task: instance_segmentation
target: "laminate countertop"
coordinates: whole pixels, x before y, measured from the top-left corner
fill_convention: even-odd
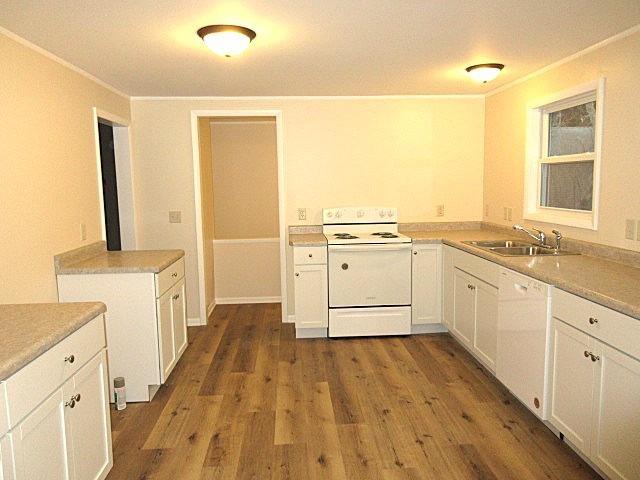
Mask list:
[[[523,239],[522,237],[510,235],[490,230],[448,230],[444,231],[403,231],[404,234],[411,237],[414,244],[429,243],[443,243],[488,260],[599,304],[640,320],[640,269],[620,263],[588,255],[540,256],[528,257],[506,257],[461,242],[477,240]]]
[[[323,233],[304,233],[302,234],[289,234],[289,245],[294,246],[327,246],[327,240]]]
[[[84,302],[77,303],[8,304],[0,306],[0,335],[2,348],[0,348],[0,380],[4,380],[13,374],[100,314],[107,312],[104,304],[100,302]]]
[[[154,250],[108,251],[104,250],[92,256],[74,261],[62,263],[56,266],[56,274],[95,274],[118,273],[159,273],[184,256],[184,250]]]

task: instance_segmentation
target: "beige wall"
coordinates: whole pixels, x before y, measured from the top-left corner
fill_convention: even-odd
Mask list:
[[[141,248],[182,248],[186,250],[189,317],[198,316],[198,300],[192,153],[190,112],[194,110],[257,109],[282,111],[287,224],[297,224],[296,207],[306,207],[310,224],[321,224],[321,208],[336,205],[383,205],[398,206],[400,222],[439,220],[480,220],[482,215],[482,194],[484,119],[484,99],[480,97],[426,97],[420,98],[305,99],[291,98],[253,100],[197,99],[132,99],[132,114],[136,179],[144,178],[136,188]],[[172,209],[183,210],[183,224],[169,224],[167,212]],[[445,203],[445,218],[435,216],[435,205]]]
[[[0,225],[0,303],[58,301],[52,255],[101,239],[101,220],[97,184],[97,174],[92,106],[126,119],[130,118],[129,99],[118,95],[35,51],[0,34],[0,57],[3,63],[0,78],[0,210],[2,214]],[[87,240],[81,241],[81,223],[86,224]]]
[[[200,164],[201,200],[201,210],[203,237],[204,246],[203,251],[203,260],[205,276],[205,297],[207,308],[214,302],[215,296],[214,251],[214,234],[215,230],[214,217],[213,161],[212,150],[211,131],[208,118],[204,117],[199,119],[198,124],[198,129]]]
[[[278,180],[275,118],[266,117],[246,120],[229,118],[211,121],[211,137],[215,175],[214,186],[216,239],[279,238],[278,223]]]
[[[522,221],[524,189],[525,129],[525,115],[527,102],[594,80],[601,76],[606,77],[599,224],[597,231],[534,222],[547,230],[558,227],[566,236],[640,251],[640,242],[624,239],[625,219],[640,219],[640,176],[638,172],[640,165],[640,87],[640,33],[636,33],[577,58],[494,95],[486,98],[484,203],[488,206],[489,214],[484,220],[504,224],[514,224]],[[502,221],[502,211],[505,206],[513,208],[513,222]]]

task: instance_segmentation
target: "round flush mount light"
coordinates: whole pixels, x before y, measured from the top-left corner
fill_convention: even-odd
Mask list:
[[[200,28],[197,32],[207,47],[217,54],[222,56],[229,57],[242,53],[249,45],[252,40],[256,37],[256,33],[252,30],[245,27],[234,25],[211,25]]]
[[[467,67],[466,70],[473,79],[481,83],[486,83],[496,78],[504,67],[504,65],[499,63],[486,63],[484,64],[480,64]]]

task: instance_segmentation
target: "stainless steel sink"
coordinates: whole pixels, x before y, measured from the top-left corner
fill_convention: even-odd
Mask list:
[[[579,253],[570,251],[563,250],[557,251],[553,248],[540,246],[525,242],[506,240],[498,240],[494,241],[464,241],[463,243],[470,245],[504,256],[551,256],[574,255],[579,255]]]
[[[520,247],[524,247],[533,246],[533,244],[528,242],[517,241],[511,240],[492,240],[488,241],[465,241],[464,243],[482,248],[497,248]]]

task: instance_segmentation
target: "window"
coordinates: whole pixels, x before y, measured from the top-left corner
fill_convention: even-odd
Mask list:
[[[527,145],[527,170],[525,190],[525,218],[559,224],[593,229],[597,229],[598,185],[600,157],[599,153],[601,141],[604,78],[598,82],[557,94],[538,101],[528,108]]]

